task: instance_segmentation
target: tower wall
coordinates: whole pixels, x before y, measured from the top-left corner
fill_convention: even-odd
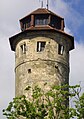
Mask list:
[[[48,89],[50,85],[59,85],[63,83],[68,83],[69,81],[69,50],[71,46],[71,44],[70,39],[66,36],[62,34],[58,33],[37,31],[38,32],[33,32],[25,34],[22,36],[17,38],[17,42],[15,54],[16,65],[15,68],[16,86],[16,96],[24,94],[28,95],[26,91],[25,90],[26,86],[31,85],[29,86],[34,87],[35,85],[39,85],[42,88],[44,88],[44,84],[47,83],[46,90]],[[37,51],[37,42],[46,42],[44,50],[40,52]],[[58,52],[59,48],[59,44],[64,47],[63,54],[59,54]],[[22,53],[22,45],[26,44],[26,49],[24,53]]]

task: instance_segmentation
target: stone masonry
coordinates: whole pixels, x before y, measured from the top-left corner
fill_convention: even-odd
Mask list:
[[[20,37],[17,37],[17,43],[15,51],[15,57],[16,63],[15,67],[16,85],[16,96],[24,94],[28,95],[26,91],[25,92],[25,88],[29,85],[32,87],[36,86],[34,85],[38,85],[42,88],[43,88],[45,83],[47,83],[46,90],[48,89],[48,86],[52,85],[56,85],[64,83],[68,83],[69,79],[69,50],[71,46],[70,39],[61,34],[57,33],[49,32],[45,31],[47,32],[37,31],[39,32],[31,32],[31,34],[27,33]],[[39,42],[39,41],[43,42],[47,42],[46,43],[44,50],[41,52],[37,52],[37,42]],[[62,55],[60,54],[58,54],[58,45],[60,44],[64,46],[64,50]],[[21,51],[21,46],[22,44],[26,44],[26,52],[22,54]]]

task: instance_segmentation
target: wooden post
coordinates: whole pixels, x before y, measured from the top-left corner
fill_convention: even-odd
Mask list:
[[[34,26],[34,15],[31,15],[31,26]]]
[[[64,20],[61,20],[61,30],[65,31],[64,30]]]

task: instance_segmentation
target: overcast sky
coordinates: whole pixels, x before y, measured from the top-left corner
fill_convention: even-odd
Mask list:
[[[14,98],[15,90],[15,86],[14,69],[14,64],[15,60],[14,53],[15,52],[11,51],[9,43],[9,37],[19,32],[20,32],[19,19],[30,13],[32,11],[40,7],[41,6],[39,0],[0,0],[0,115],[0,119],[4,119],[6,118],[2,116],[2,112],[1,110],[7,106],[8,104],[8,102],[12,101],[13,96]],[[84,85],[84,0],[49,0],[49,9],[56,13],[57,14],[62,16],[65,20],[65,27],[66,25],[65,31],[71,34],[75,37],[75,48],[70,54],[70,67],[71,65],[70,72],[70,84],[72,85],[80,83],[81,83],[82,88]],[[44,7],[46,7],[46,0],[44,0]]]

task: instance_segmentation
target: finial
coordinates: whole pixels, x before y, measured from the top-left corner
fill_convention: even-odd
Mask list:
[[[41,2],[41,8],[43,8],[43,0]]]
[[[48,0],[47,1],[47,6],[46,4],[48,10],[48,3],[49,5]]]
[[[43,8],[43,0],[39,0],[40,3],[41,1],[41,8]]]

